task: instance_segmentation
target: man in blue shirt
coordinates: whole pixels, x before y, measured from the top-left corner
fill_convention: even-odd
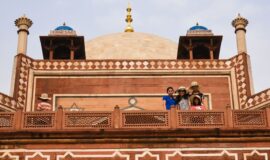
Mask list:
[[[176,104],[175,100],[173,96],[174,90],[172,87],[168,87],[167,90],[167,94],[169,95],[163,96],[163,103],[164,109],[166,106],[166,110],[170,110],[170,109],[172,105],[176,105]]]

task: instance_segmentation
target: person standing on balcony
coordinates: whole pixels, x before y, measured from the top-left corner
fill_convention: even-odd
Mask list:
[[[200,90],[199,83],[195,81],[194,80],[191,84],[189,94],[191,95],[189,96],[198,95],[199,96],[203,104],[204,99],[204,95]]]
[[[49,102],[49,100],[51,100],[51,98],[49,98],[48,94],[46,93],[42,93],[40,97],[38,98],[42,101],[39,103],[38,102],[37,111],[50,111],[52,110],[52,106]]]
[[[207,109],[206,108],[202,103],[202,100],[200,96],[198,95],[192,95],[190,98],[191,104],[191,108],[190,106],[191,110],[199,110],[197,111],[202,110],[202,111]]]
[[[189,94],[187,92],[186,88],[184,86],[180,86],[176,91],[176,92],[178,95],[176,97],[176,103],[180,110],[188,110],[189,108]]]
[[[167,90],[167,94],[169,95],[163,96],[163,105],[165,109],[166,107],[166,110],[170,110],[170,109],[172,105],[176,105],[175,99],[173,93],[174,95],[174,89],[172,87],[168,87]]]

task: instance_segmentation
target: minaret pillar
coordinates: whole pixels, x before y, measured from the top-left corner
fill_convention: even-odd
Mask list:
[[[29,32],[28,30],[32,25],[33,24],[32,20],[28,18],[25,15],[15,20],[15,24],[18,28],[18,32],[17,30],[18,35],[18,39],[17,54],[23,53],[21,54],[26,54],[27,50],[27,40]]]
[[[238,14],[238,16],[232,21],[232,25],[235,29],[236,38],[237,44],[237,48],[238,54],[243,53],[243,52],[247,53],[246,38],[246,27],[248,24],[248,20],[245,18],[240,16],[240,14]]]

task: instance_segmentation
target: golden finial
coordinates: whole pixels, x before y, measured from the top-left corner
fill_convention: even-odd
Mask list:
[[[128,3],[128,8],[126,9],[127,11],[127,15],[125,20],[127,23],[127,25],[125,29],[125,32],[134,32],[134,30],[132,26],[131,25],[132,21],[133,21],[131,13],[131,9],[132,11],[130,3]]]

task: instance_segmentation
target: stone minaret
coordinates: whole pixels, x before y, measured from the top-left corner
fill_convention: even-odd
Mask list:
[[[21,54],[26,54],[27,50],[27,39],[29,32],[28,30],[32,25],[33,24],[31,19],[27,18],[24,14],[23,16],[15,20],[15,24],[18,28],[18,32],[17,30],[18,36],[18,41],[17,54],[23,53]]]
[[[232,25],[235,29],[235,30],[237,45],[238,54],[243,53],[243,52],[247,53],[246,40],[246,29],[245,29],[248,24],[248,20],[240,16],[242,15],[238,14],[238,16],[232,21]]]

